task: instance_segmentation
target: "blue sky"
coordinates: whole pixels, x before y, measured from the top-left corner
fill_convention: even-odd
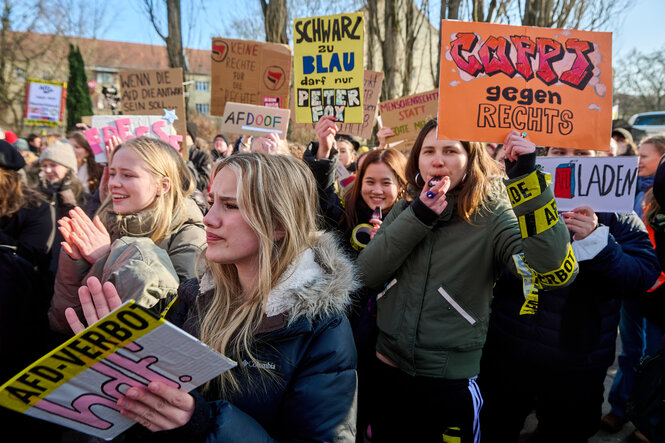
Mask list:
[[[257,19],[261,13],[258,0],[244,0],[239,10],[237,0],[197,0],[193,2],[186,0],[182,2],[183,15],[190,13],[204,16],[193,26],[182,30],[186,46],[204,49],[210,48],[210,38],[214,35],[237,37],[237,33],[231,28],[233,19],[248,19],[254,15],[254,23],[261,23]],[[622,17],[617,17],[617,26],[608,30],[613,32],[613,57],[616,58],[627,53],[635,47],[646,53],[665,47],[665,34],[661,25],[665,20],[665,0],[635,0],[635,5]],[[96,38],[141,43],[164,44],[147,22],[140,6],[141,0],[114,0],[115,19],[112,25],[97,33]],[[188,4],[203,5],[204,11],[187,11]],[[184,23],[188,23],[185,17]]]

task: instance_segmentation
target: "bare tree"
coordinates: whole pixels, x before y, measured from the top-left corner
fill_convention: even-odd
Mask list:
[[[441,0],[440,9],[440,17],[439,24],[442,19],[458,20],[460,12],[461,0]],[[435,83],[438,87],[440,73],[438,68],[440,64],[441,51],[439,49],[436,64],[431,66],[432,72],[432,76],[435,80]],[[442,38],[440,31],[438,34],[438,47],[441,48]]]
[[[593,30],[599,30],[605,28],[610,22],[615,20],[635,2],[631,0],[595,0],[591,1],[579,0],[466,0],[469,12],[467,16],[461,16],[460,19],[468,19],[473,21],[494,22],[500,21],[509,24],[518,24],[526,26],[533,26]]]
[[[66,79],[66,71],[59,59],[67,54],[54,54],[54,43],[63,32],[63,28],[52,19],[61,8],[57,3],[43,0],[19,1],[4,0],[0,14],[0,126],[11,127],[20,133],[23,129],[23,110],[27,80],[31,77],[62,80]],[[27,32],[38,28],[43,34],[34,34]],[[14,23],[21,24],[21,29],[11,28]],[[51,54],[52,63],[46,61],[46,54]]]
[[[428,20],[429,0],[421,0],[419,4],[413,0],[366,0],[365,11],[368,32],[366,38],[368,42],[368,61],[367,66],[371,69],[378,69],[383,71],[385,75],[382,93],[382,100],[395,98],[399,96],[412,94],[416,89],[422,87],[415,81],[421,71],[431,73],[428,65],[421,62],[416,62],[416,58],[425,59],[428,51],[432,52],[431,38],[437,38],[430,32],[432,28]],[[382,58],[378,61],[375,52],[379,52]]]
[[[143,6],[153,27],[158,35],[165,43],[167,47],[167,53],[170,67],[174,68],[178,67],[183,68],[183,72],[187,72],[188,70],[183,49],[182,34],[182,29],[181,4],[180,0],[143,0]],[[160,16],[163,12],[164,6],[166,10],[167,19],[166,24],[166,32],[164,32],[164,24]]]
[[[626,118],[635,113],[661,110],[665,108],[665,48],[661,49],[650,53],[644,53],[634,50],[624,58],[623,63],[617,65],[614,81],[614,87],[617,93],[614,101],[619,103],[620,116]]]
[[[287,30],[288,12],[286,0],[259,0],[263,12],[265,29],[266,41],[278,43],[288,44]]]

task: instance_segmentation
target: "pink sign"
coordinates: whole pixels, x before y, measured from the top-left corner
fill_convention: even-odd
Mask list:
[[[122,142],[132,138],[143,136],[157,138],[173,146],[176,150],[180,151],[180,143],[182,140],[182,136],[176,134],[172,123],[169,118],[162,116],[93,116],[91,128],[83,131],[91,148],[95,154],[95,160],[98,162],[107,162],[104,147],[114,136],[118,137]]]

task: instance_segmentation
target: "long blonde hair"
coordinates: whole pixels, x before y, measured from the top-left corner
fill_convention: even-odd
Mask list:
[[[240,213],[259,239],[258,258],[257,286],[253,293],[241,295],[241,289],[235,264],[223,264],[207,261],[207,265],[214,279],[215,287],[214,296],[198,303],[200,339],[213,349],[237,360],[244,359],[257,368],[263,367],[253,354],[252,347],[255,333],[265,313],[265,305],[270,292],[284,277],[288,268],[301,253],[315,244],[320,236],[316,223],[317,203],[317,192],[314,178],[309,170],[300,160],[284,155],[268,155],[257,153],[242,153],[226,158],[216,165],[213,176],[228,166],[237,176],[237,200]],[[236,392],[241,388],[233,371],[227,371],[221,376],[220,387],[222,393]],[[274,239],[277,232],[284,233],[280,240]],[[239,370],[246,370],[245,366],[241,364]]]
[[[157,139],[146,137],[137,137],[124,142],[115,149],[114,154],[123,149],[130,149],[139,156],[148,170],[157,181],[167,177],[170,181],[169,190],[156,198],[148,208],[151,212],[148,226],[144,227],[143,232],[124,232],[123,235],[140,236],[149,237],[156,243],[178,231],[187,219],[187,215],[184,203],[185,199],[194,191],[195,185],[192,175],[179,153],[170,145]],[[113,215],[111,195],[109,195],[102,204],[98,212],[101,220],[108,224],[108,215]],[[115,214],[111,222],[121,226],[124,216]],[[109,226],[106,227],[113,231],[117,231]]]

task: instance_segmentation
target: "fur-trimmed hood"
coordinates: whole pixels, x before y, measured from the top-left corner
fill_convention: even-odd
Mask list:
[[[280,283],[274,287],[268,296],[265,308],[267,318],[283,314],[288,317],[289,324],[299,317],[305,317],[311,320],[318,318],[345,314],[351,303],[351,294],[360,287],[355,267],[340,245],[337,237],[331,233],[323,233],[316,244],[311,248],[304,251],[287,269]],[[212,276],[207,271],[200,283],[199,292],[203,294],[215,288]]]

